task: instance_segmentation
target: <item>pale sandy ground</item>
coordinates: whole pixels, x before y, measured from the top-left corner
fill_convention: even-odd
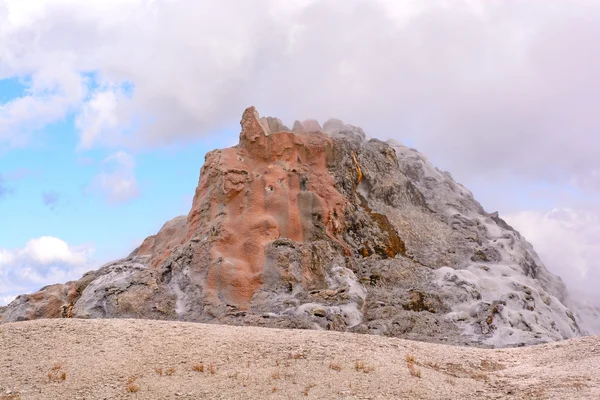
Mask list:
[[[376,336],[317,331],[286,330],[138,320],[64,320],[35,321],[0,325],[0,399],[281,399],[294,398],[341,399],[600,399],[600,337],[589,337],[534,347],[500,350],[488,350],[437,345]],[[414,373],[422,376],[411,376],[407,363],[407,354],[415,358]],[[193,365],[204,365],[204,372],[193,371]]]

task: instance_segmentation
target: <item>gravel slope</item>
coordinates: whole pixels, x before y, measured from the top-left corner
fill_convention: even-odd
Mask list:
[[[444,346],[377,336],[318,331],[285,330],[142,320],[100,320],[54,319],[0,325],[0,399],[240,399],[244,398],[387,399],[600,399],[600,337],[587,337],[533,347],[493,350]],[[415,376],[410,374],[409,363]]]

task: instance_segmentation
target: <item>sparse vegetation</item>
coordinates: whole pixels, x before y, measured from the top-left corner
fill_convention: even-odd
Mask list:
[[[419,378],[422,376],[421,371],[416,365],[415,366],[416,362],[414,355],[410,354],[406,354],[405,360],[406,360],[407,367],[411,376]]]
[[[129,393],[135,393],[139,392],[140,388],[140,385],[136,383],[138,377],[134,376],[130,376],[127,381],[126,384],[126,392]]]
[[[203,363],[197,363],[192,366],[192,370],[196,372],[203,373],[205,368]]]
[[[156,374],[160,375],[158,376],[163,376],[163,372],[164,373],[162,368],[158,367],[156,368],[155,369]]]
[[[422,374],[421,375],[421,370],[413,364],[409,364],[408,367],[409,371],[411,376],[419,378],[421,378]]]
[[[355,370],[358,372],[369,373],[375,370],[374,366],[369,365],[367,364],[363,361],[356,360],[355,363]]]
[[[55,363],[50,370],[47,375],[50,382],[55,382],[60,383],[65,381],[67,377],[67,373],[63,370],[62,369],[64,364],[62,363]]]
[[[213,362],[210,362],[209,367],[209,371],[211,375],[214,375],[216,372],[216,368]]]
[[[271,378],[275,380],[281,379],[281,375],[279,370],[276,371],[271,374]]]
[[[170,376],[174,375],[176,371],[176,369],[172,367],[171,367],[169,368],[168,368],[164,371],[165,375]]]

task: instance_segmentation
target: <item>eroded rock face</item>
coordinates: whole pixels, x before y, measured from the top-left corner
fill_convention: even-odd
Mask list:
[[[421,153],[400,144],[367,139],[362,129],[331,119],[321,126],[313,119],[295,123],[291,131],[275,118],[261,118],[252,106],[242,116],[239,145],[207,153],[190,213],[166,223],[157,235],[147,238],[129,257],[109,264],[75,282],[47,287],[32,295],[22,295],[0,312],[3,322],[45,317],[55,318],[70,314],[77,318],[132,317],[348,331],[479,346],[506,346],[537,343],[576,336],[582,333],[575,315],[565,306],[566,292],[561,280],[547,271],[529,244],[495,213],[487,214],[467,189],[454,181],[450,175],[433,167]]]

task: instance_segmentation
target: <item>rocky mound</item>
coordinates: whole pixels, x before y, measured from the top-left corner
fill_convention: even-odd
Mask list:
[[[583,334],[572,312],[565,306],[566,290],[561,280],[547,271],[529,243],[495,213],[486,213],[466,188],[455,182],[449,174],[434,168],[422,154],[399,144],[366,138],[362,129],[332,119],[321,126],[315,121],[295,122],[292,132],[276,118],[260,118],[253,106],[243,113],[239,145],[207,153],[190,213],[167,222],[157,235],[149,237],[129,257],[106,265],[74,282],[50,286],[30,295],[22,295],[0,312],[3,322],[42,318],[143,318],[345,331],[378,334],[420,340],[484,346],[513,346],[559,340]]]

